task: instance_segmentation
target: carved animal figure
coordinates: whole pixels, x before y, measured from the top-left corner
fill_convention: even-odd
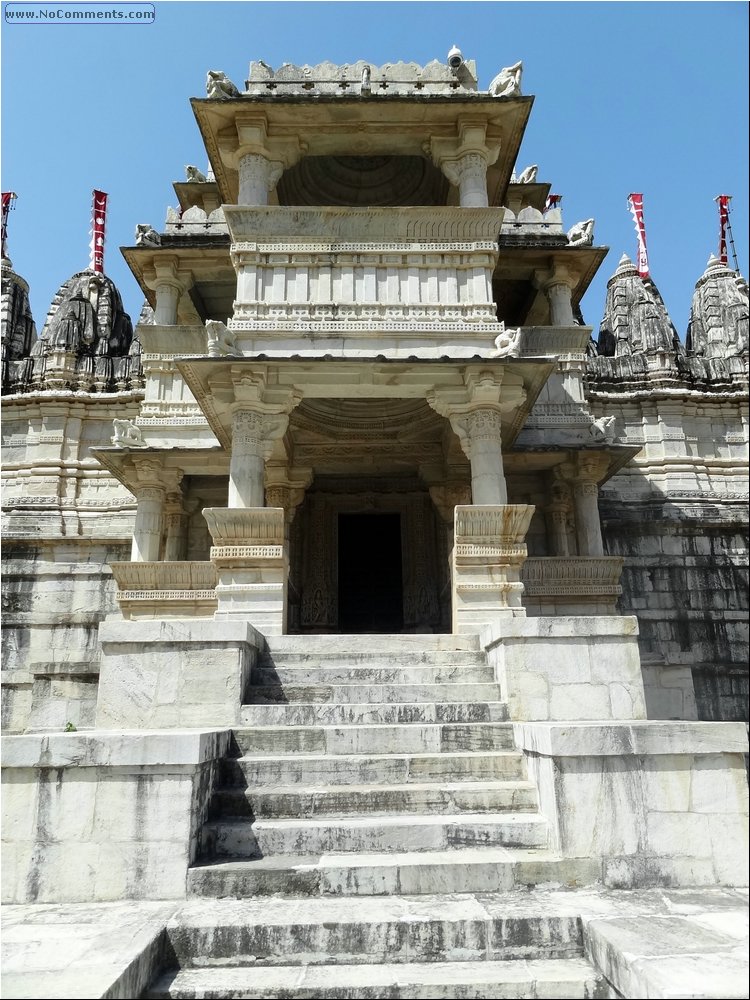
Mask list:
[[[589,219],[577,223],[570,229],[567,235],[569,245],[592,245],[594,236],[594,219]]]
[[[518,177],[516,183],[523,184],[530,184],[536,182],[538,170],[538,165],[531,165],[524,169]]]
[[[113,421],[114,433],[112,440],[112,444],[116,446],[123,447],[132,446],[141,447],[145,446],[142,436],[141,430],[130,420],[115,418]]]
[[[593,420],[589,428],[589,432],[594,441],[610,444],[613,442],[615,435],[615,422],[616,418],[613,414]]]
[[[210,99],[226,99],[240,96],[239,92],[235,85],[226,76],[222,71],[217,71],[209,70],[207,74],[206,87],[207,97]]]
[[[157,231],[149,224],[137,224],[135,232],[135,241],[137,246],[159,246],[161,243],[161,238]]]
[[[509,67],[503,68],[491,82],[488,89],[489,95],[494,97],[519,95],[521,94],[520,87],[523,65],[521,61]]]
[[[190,182],[207,183],[207,176],[195,166],[191,165],[186,165],[185,168],[186,176],[186,180]]]
[[[207,337],[208,357],[219,357],[229,355],[236,355],[237,353],[233,332],[229,330],[223,322],[214,320],[207,320],[205,324]]]
[[[507,329],[503,328],[501,332],[495,339],[495,348],[494,357],[517,356],[520,347],[521,333],[521,328]]]

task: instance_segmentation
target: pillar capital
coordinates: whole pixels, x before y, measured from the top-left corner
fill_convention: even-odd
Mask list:
[[[432,136],[426,145],[426,152],[431,155],[434,163],[445,175],[451,184],[459,188],[460,203],[461,207],[488,207],[488,199],[486,175],[488,167],[497,160],[500,149],[500,136],[489,131],[486,120],[463,116],[457,122],[457,132],[455,136]]]
[[[164,480],[164,472],[163,463],[161,457],[150,455],[152,456],[132,457],[131,462],[136,475],[136,481],[132,485],[136,495],[140,495],[141,490],[148,488],[158,489],[165,495],[168,490]]]

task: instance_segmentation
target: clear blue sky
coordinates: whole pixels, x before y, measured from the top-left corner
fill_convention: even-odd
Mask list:
[[[454,42],[476,63],[482,89],[502,66],[524,60],[523,93],[536,95],[518,166],[539,163],[539,176],[563,196],[565,228],[582,219],[596,217],[596,242],[612,249],[583,303],[585,321],[599,327],[607,281],[623,252],[635,255],[635,236],[626,201],[629,191],[643,191],[652,274],[683,339],[694,285],[717,242],[716,194],[733,194],[733,223],[741,270],[747,276],[748,106],[748,6],[741,2],[559,3],[535,2],[157,2],[154,25],[2,24],[2,188],[20,195],[11,220],[9,250],[16,269],[31,283],[33,313],[40,330],[54,292],[72,272],[87,266],[91,188],[98,187],[110,193],[106,270],[120,287],[127,308],[136,319],[143,298],[119,254],[118,246],[132,244],[135,223],[148,222],[162,230],[167,206],[177,204],[171,182],[184,179],[184,164],[206,162],[188,97],[203,96],[207,68],[222,69],[242,89],[250,60],[259,58],[276,67],[283,62],[426,61],[443,57]]]

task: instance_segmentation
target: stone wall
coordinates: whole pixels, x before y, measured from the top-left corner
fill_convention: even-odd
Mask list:
[[[207,815],[219,758],[228,751],[229,731],[210,730],[176,734],[160,732],[28,735],[3,739],[3,902],[79,902],[130,899],[179,899],[185,896],[187,867],[197,858],[199,833]]]
[[[640,644],[650,717],[748,721],[748,541],[746,515],[738,504],[690,506],[664,502],[660,504],[631,503],[626,506],[606,499],[601,505],[605,545],[609,554],[624,556],[620,610],[639,617]]]
[[[93,727],[94,723],[100,652],[98,638],[99,623],[108,615],[117,611],[109,562],[129,557],[130,545],[123,540],[120,544],[78,540],[46,540],[34,543],[20,540],[6,542],[3,548],[2,626],[3,630],[3,731],[14,734],[29,729],[62,731],[69,722],[78,729]]]

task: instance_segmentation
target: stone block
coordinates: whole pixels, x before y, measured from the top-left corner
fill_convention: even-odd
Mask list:
[[[709,836],[709,828],[708,817],[694,813],[680,812],[653,811],[653,806],[648,812],[646,819],[646,845],[649,852],[657,855],[670,856],[711,857],[712,851]]]

